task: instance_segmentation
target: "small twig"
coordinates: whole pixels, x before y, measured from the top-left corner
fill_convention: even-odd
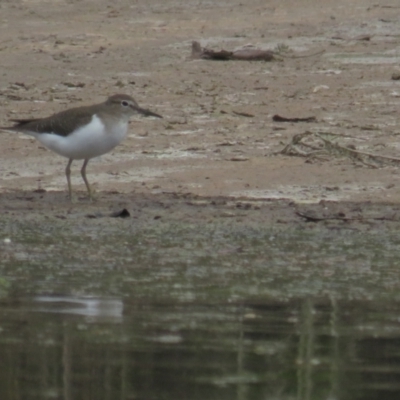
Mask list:
[[[234,114],[240,116],[247,117],[251,118],[255,116],[254,115],[249,113],[236,111],[232,111],[233,113]]]

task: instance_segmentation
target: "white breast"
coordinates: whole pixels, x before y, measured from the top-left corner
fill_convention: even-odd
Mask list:
[[[88,159],[102,155],[110,151],[116,146],[125,138],[128,126],[128,122],[124,121],[114,124],[107,129],[99,117],[95,114],[88,125],[79,128],[69,135],[64,137],[53,133],[42,133],[34,135],[44,146],[65,157],[73,159]]]

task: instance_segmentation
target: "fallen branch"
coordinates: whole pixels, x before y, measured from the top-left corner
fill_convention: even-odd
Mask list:
[[[292,156],[297,156],[308,157],[322,154],[336,156],[345,157],[350,159],[355,162],[359,162],[369,167],[376,168],[386,166],[400,166],[400,158],[385,156],[357,150],[356,149],[340,145],[331,140],[332,137],[336,139],[340,137],[345,137],[347,136],[322,132],[316,133],[307,131],[301,134],[294,135],[291,142],[280,151],[281,154]]]
[[[398,219],[383,216],[381,217],[349,217],[337,215],[329,216],[323,217],[325,216],[316,216],[305,213],[299,211],[295,211],[295,214],[305,219],[310,222],[317,222],[329,220],[355,221],[366,221],[371,220],[384,221],[382,220],[389,221],[397,222],[400,220]]]
[[[278,122],[292,122],[296,123],[301,122],[317,122],[317,120],[314,116],[302,118],[292,117],[294,118],[283,117],[277,114],[272,117],[273,121]]]

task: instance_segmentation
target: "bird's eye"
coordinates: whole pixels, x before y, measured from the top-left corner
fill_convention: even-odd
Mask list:
[[[129,103],[127,101],[123,101],[121,102],[122,106],[127,107],[129,106]]]

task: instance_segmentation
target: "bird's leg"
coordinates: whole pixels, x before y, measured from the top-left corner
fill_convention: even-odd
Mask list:
[[[89,159],[85,159],[81,169],[81,174],[87,188],[89,196],[89,198],[92,202],[94,199],[93,194],[90,186],[86,176],[86,167],[89,161]]]
[[[72,201],[72,189],[70,176],[71,174],[71,170],[70,168],[73,161],[73,159],[69,159],[67,166],[65,170],[66,177],[67,179],[69,195],[70,200]]]

